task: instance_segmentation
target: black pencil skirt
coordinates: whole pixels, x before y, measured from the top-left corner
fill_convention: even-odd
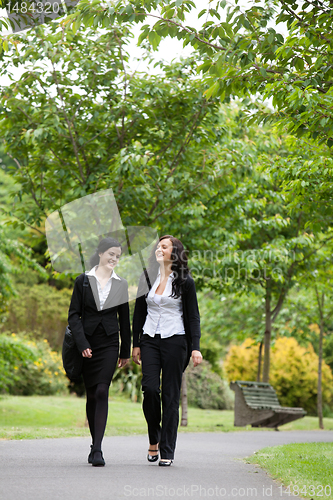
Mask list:
[[[84,383],[87,388],[102,383],[110,385],[114,373],[116,368],[119,355],[119,332],[108,336],[101,322],[96,329],[92,336],[89,336],[89,341],[92,351],[92,358],[83,358],[83,371],[82,369]]]

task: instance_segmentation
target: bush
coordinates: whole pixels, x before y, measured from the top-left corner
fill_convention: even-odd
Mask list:
[[[0,393],[8,393],[14,395],[52,395],[61,392],[67,392],[68,381],[63,370],[61,356],[57,353],[51,350],[47,340],[35,342],[20,337],[15,334],[8,335],[0,334]]]
[[[210,363],[204,360],[201,364],[194,368],[192,361],[186,371],[188,402],[189,405],[206,409],[232,409],[234,395],[225,382],[221,377],[212,371]],[[125,394],[134,402],[142,402],[142,396],[141,383],[142,375],[141,368],[132,361],[125,368],[116,370],[111,387],[111,394]]]
[[[282,406],[297,407],[302,407],[309,413],[315,416],[317,409],[318,357],[310,343],[307,347],[301,347],[294,338],[281,337],[276,340],[275,344],[271,349],[270,372],[270,383],[275,389]],[[256,380],[258,357],[258,347],[252,339],[248,339],[239,346],[234,345],[230,349],[225,361],[224,366],[228,380],[240,380],[251,381]],[[323,360],[322,376],[323,405],[331,407],[333,400],[333,376],[330,368]]]
[[[121,393],[125,394],[134,402],[140,402],[142,399],[142,394],[141,385],[142,375],[141,368],[135,363],[131,360],[125,368],[119,369],[117,368],[114,375],[111,386],[111,393],[114,394]]]
[[[211,364],[207,361],[203,360],[201,364],[195,367],[194,367],[192,361],[186,371],[188,403],[189,405],[205,409],[233,409],[233,396],[225,381],[218,375],[211,370]]]
[[[13,331],[17,333],[26,332],[30,332],[33,338],[42,340],[46,338],[53,349],[59,350],[61,348],[67,323],[68,312],[72,291],[67,289],[58,290],[55,288],[44,284],[29,286],[19,283],[16,287],[19,296],[13,298],[9,301],[7,317],[2,327],[3,331]]]

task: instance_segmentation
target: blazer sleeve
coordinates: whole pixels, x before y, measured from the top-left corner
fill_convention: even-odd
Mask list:
[[[192,344],[192,350],[200,350],[200,339],[201,335],[200,322],[200,317],[198,304],[195,285],[193,278],[190,277],[187,282],[187,286],[184,291],[184,299],[186,311],[186,320],[190,335]]]
[[[143,332],[143,327],[146,320],[147,312],[147,305],[145,295],[142,295],[136,299],[134,312],[133,319],[133,347],[140,347],[140,339]]]
[[[145,292],[148,291],[145,289],[146,285],[146,280],[143,272],[140,278],[138,289],[133,318],[133,347],[140,347],[140,339],[143,332],[143,327],[146,320],[147,314],[147,307],[146,296]]]
[[[84,331],[81,317],[82,309],[83,289],[83,285],[84,275],[82,274],[76,278],[75,282],[68,315],[68,323],[74,338],[77,347],[80,353],[86,349],[91,347],[84,333]]]
[[[126,359],[130,358],[131,337],[130,324],[130,319],[128,299],[128,284],[124,279],[123,301],[118,307],[118,313],[120,333],[121,343],[119,358]]]

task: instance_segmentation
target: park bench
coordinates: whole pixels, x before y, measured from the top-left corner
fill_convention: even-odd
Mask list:
[[[238,381],[230,383],[230,387],[235,393],[234,426],[245,426],[249,424],[253,427],[268,427],[277,429],[277,427],[305,416],[306,412],[303,408],[298,408],[282,407],[279,402],[278,398],[274,389],[269,383],[257,382]]]

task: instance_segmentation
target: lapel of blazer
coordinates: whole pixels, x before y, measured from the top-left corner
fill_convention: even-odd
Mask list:
[[[121,302],[121,296],[120,292],[122,288],[122,281],[114,278],[112,278],[111,283],[111,289],[109,294],[104,304],[103,309],[104,310],[113,307],[118,306]]]
[[[101,310],[100,305],[99,295],[98,293],[97,284],[96,280],[94,276],[88,276],[89,281],[90,285],[93,295],[95,302],[96,308],[99,312]]]

